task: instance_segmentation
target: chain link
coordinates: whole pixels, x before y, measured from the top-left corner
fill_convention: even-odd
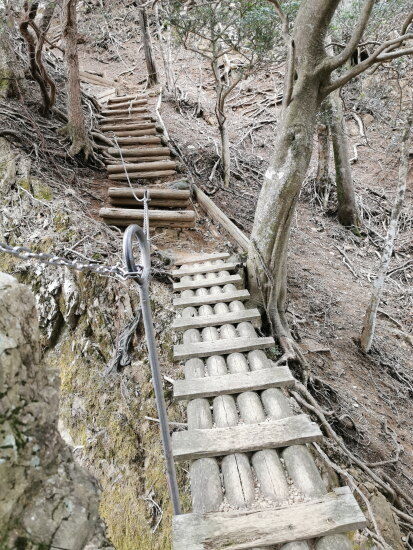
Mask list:
[[[141,267],[138,272],[130,272],[118,265],[114,266],[106,266],[102,264],[91,262],[87,262],[73,261],[63,257],[52,254],[44,253],[35,253],[26,247],[6,245],[6,243],[0,242],[0,252],[4,252],[20,258],[30,260],[34,259],[45,264],[63,266],[78,271],[88,271],[97,273],[103,276],[112,277],[123,281],[141,275],[142,271]]]

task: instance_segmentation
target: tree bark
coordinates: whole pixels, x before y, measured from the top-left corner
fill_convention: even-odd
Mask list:
[[[396,198],[392,210],[388,227],[380,264],[377,276],[373,284],[373,288],[371,298],[365,314],[360,343],[364,352],[370,352],[375,332],[377,312],[379,305],[394,246],[394,242],[397,235],[399,218],[403,206],[409,170],[409,154],[410,134],[412,126],[413,116],[413,108],[402,137],[401,144],[400,160]]]
[[[11,30],[8,17],[3,10],[0,13],[0,98],[18,98],[22,96],[25,88],[25,78],[23,69],[14,51]]]
[[[92,152],[92,147],[87,133],[85,119],[81,102],[81,93],[79,73],[79,64],[77,42],[77,25],[76,12],[77,0],[64,0],[63,9],[63,37],[65,45],[65,54],[67,85],[68,125],[64,128],[64,132],[70,137],[72,144],[68,154],[74,156],[81,153],[86,161]]]
[[[143,46],[148,75],[148,88],[158,84],[159,80],[153,50],[149,27],[148,19],[146,9],[143,5],[143,0],[138,0],[139,8],[139,22],[142,39]]]
[[[169,28],[168,30],[164,45],[164,39],[160,17],[158,3],[154,7],[155,13],[157,34],[158,38],[159,45],[164,67],[166,83],[166,90],[171,93],[175,91],[175,84],[174,73],[172,65],[171,54],[171,33]]]
[[[284,349],[291,347],[292,339],[285,315],[287,259],[287,248],[292,219],[298,196],[310,162],[316,118],[323,98],[320,93],[321,86],[330,75],[321,69],[321,62],[325,57],[324,42],[328,26],[340,0],[305,0],[300,6],[295,22],[293,35],[294,51],[293,64],[294,83],[290,101],[283,105],[282,115],[277,131],[277,137],[273,157],[265,175],[256,210],[247,265],[252,295],[256,300],[265,304],[267,313]]]
[[[352,227],[356,229],[360,226],[360,219],[356,203],[356,198],[353,181],[348,149],[348,142],[345,130],[345,122],[339,92],[335,90],[327,100],[330,114],[330,123],[335,165],[338,208],[338,219],[341,224],[346,227]]]
[[[331,184],[329,171],[330,151],[330,136],[328,124],[323,123],[318,125],[317,129],[318,147],[318,161],[316,179],[316,188],[317,192],[321,198],[322,205],[325,210],[327,208],[330,192]]]

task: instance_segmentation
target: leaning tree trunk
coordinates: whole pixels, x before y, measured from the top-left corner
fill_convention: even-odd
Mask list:
[[[366,353],[370,351],[374,337],[377,313],[384,285],[394,247],[394,242],[397,235],[399,218],[403,206],[409,170],[409,140],[412,124],[413,114],[412,110],[402,138],[401,149],[401,153],[396,198],[392,210],[386,236],[385,243],[377,276],[373,284],[373,289],[369,304],[366,311],[361,337],[361,347]]]
[[[148,19],[146,9],[142,0],[139,0],[139,22],[144,52],[148,75],[148,88],[158,84],[159,80],[155,61],[149,27]]]
[[[217,102],[216,113],[220,135],[221,141],[221,157],[224,187],[227,189],[230,183],[231,163],[230,150],[230,145],[228,133],[228,129],[227,120],[225,112],[225,100],[222,100],[222,98],[218,97]]]
[[[323,98],[320,94],[321,85],[328,79],[328,74],[321,69],[321,61],[326,58],[323,45],[329,23],[340,0],[308,0],[301,3],[294,27],[293,41],[294,79],[287,79],[283,96],[291,99],[285,102],[277,132],[277,136],[273,156],[265,175],[256,210],[247,265],[250,285],[253,297],[264,304],[270,321],[286,353],[292,354],[292,339],[285,315],[287,259],[287,252],[290,230],[296,204],[311,158],[316,117]]]
[[[9,19],[2,9],[0,12],[0,98],[17,98],[23,96],[25,79],[23,70],[15,52],[13,46],[13,39],[9,23]]]
[[[63,34],[65,49],[65,55],[67,83],[68,123],[64,130],[70,138],[72,143],[69,154],[73,156],[82,153],[86,161],[93,150],[87,133],[84,113],[82,108],[79,72],[79,64],[77,42],[77,27],[76,10],[77,0],[64,0],[63,9]]]
[[[356,198],[353,181],[348,149],[348,142],[345,130],[345,123],[341,101],[338,91],[335,91],[327,100],[330,113],[330,124],[333,147],[335,165],[338,208],[338,220],[344,226],[349,227],[358,228],[360,224],[360,220],[356,203]]]

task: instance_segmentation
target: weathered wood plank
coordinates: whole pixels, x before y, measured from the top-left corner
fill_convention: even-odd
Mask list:
[[[189,359],[195,357],[206,357],[210,355],[224,355],[237,352],[244,352],[259,349],[269,348],[275,344],[273,337],[259,337],[253,338],[237,337],[239,338],[224,339],[211,342],[201,342],[194,344],[180,344],[174,346],[174,358],[177,360]]]
[[[210,513],[206,514],[186,514],[173,517],[173,550],[243,550],[266,545],[275,545],[298,540],[317,538],[324,535],[329,535],[351,531],[365,527],[366,521],[355,498],[347,488],[339,488],[315,501],[296,504],[279,508],[259,511]]]
[[[258,371],[242,373],[229,374],[222,376],[217,376],[201,378],[193,380],[176,380],[174,383],[174,397],[178,400],[217,396],[224,394],[234,394],[252,390],[258,391],[273,387],[294,386],[295,380],[287,366],[282,367],[274,367]]]
[[[241,424],[227,428],[217,428],[209,430],[198,430],[175,432],[172,435],[173,453],[176,461],[191,460],[197,458],[219,456],[240,452],[249,452],[267,448],[274,448],[320,440],[322,435],[318,425],[311,421],[308,416],[303,414],[284,419],[256,424]]]
[[[108,192],[109,197],[132,198],[136,195],[140,198],[143,198],[145,191],[148,191],[151,199],[163,199],[184,200],[188,200],[190,196],[190,192],[186,190],[177,190],[166,188],[138,188],[133,190],[129,187],[109,187]]]
[[[200,205],[211,218],[222,226],[231,236],[243,250],[248,251],[250,242],[248,238],[228,217],[202,190],[195,185],[193,185],[194,195]]]
[[[187,210],[181,211],[155,210],[149,210],[149,221],[165,220],[168,221],[194,221],[196,212]],[[113,208],[104,207],[100,209],[99,213],[101,217],[120,218],[124,218],[130,220],[143,219],[143,212],[140,210],[131,209]]]
[[[173,300],[173,305],[176,307],[181,307],[192,306],[196,307],[202,305],[213,304],[223,302],[230,302],[234,300],[246,300],[250,297],[250,293],[246,289],[242,290],[229,292],[216,293],[204,295],[187,297],[177,298]]]
[[[189,257],[175,260],[175,265],[183,265],[202,262],[217,260],[222,259],[226,259],[230,257],[230,253],[212,253],[208,254],[203,254]]]
[[[201,273],[211,273],[221,271],[223,270],[228,271],[232,271],[239,267],[241,263],[232,262],[228,262],[220,265],[214,264],[208,264],[196,266],[191,265],[187,267],[182,268],[178,270],[174,270],[170,273],[172,277],[178,278],[189,275],[195,275]]]
[[[137,94],[139,93],[132,95],[118,96],[110,99],[108,103],[110,104],[119,103],[130,101],[143,99],[147,99],[147,95],[143,93]]]
[[[128,170],[128,175],[129,179],[151,179],[149,178],[155,179],[170,176],[175,174],[177,172],[174,170],[156,170],[154,171],[137,171],[129,172]],[[125,173],[119,173],[115,174],[109,174],[108,179],[115,181],[127,181],[128,178],[126,177]]]
[[[141,171],[150,171],[167,170],[171,170],[176,168],[176,161],[151,161],[153,162],[139,163],[134,164],[132,163],[125,163],[125,165],[108,165],[107,170],[110,174],[123,173],[125,168],[128,172]]]
[[[210,326],[218,326],[230,323],[234,323],[236,324],[245,321],[252,322],[253,326],[261,326],[261,318],[259,310],[254,308],[255,309],[247,309],[239,311],[231,311],[227,313],[207,315],[203,315],[191,317],[186,317],[176,318],[172,325],[173,330],[181,331],[193,328],[202,328]]]
[[[215,277],[210,279],[194,280],[186,282],[179,282],[173,284],[173,290],[180,291],[188,289],[207,288],[213,286],[220,286],[231,283],[235,284],[236,286],[240,286],[242,283],[242,277],[238,274],[233,275],[227,275],[219,277]]]

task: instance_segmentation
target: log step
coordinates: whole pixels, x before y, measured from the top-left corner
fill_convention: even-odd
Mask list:
[[[190,197],[190,190],[179,190],[164,188],[138,188],[133,190],[129,187],[110,187],[108,190],[109,197],[114,198],[133,198],[135,195],[143,199],[146,190],[147,192],[148,190],[151,200],[156,199],[188,200]]]
[[[194,379],[176,380],[174,383],[174,398],[178,400],[186,400],[200,398],[213,397],[228,394],[236,394],[247,391],[261,391],[273,387],[284,387],[294,385],[295,381],[288,367],[283,366],[242,373],[236,373],[219,376],[211,376]]]
[[[107,102],[110,104],[119,103],[134,100],[147,99],[146,95],[141,93],[141,94],[128,95],[122,96],[118,96],[114,98],[112,98]]]
[[[127,137],[129,138],[136,137],[140,137],[138,136],[145,138],[152,136],[156,136],[156,129],[154,125],[152,128],[143,129],[139,130],[111,130],[111,134],[113,132],[117,138]]]
[[[112,112],[121,109],[127,109],[132,106],[133,107],[137,106],[146,105],[148,101],[147,98],[141,98],[143,99],[139,99],[131,101],[121,102],[123,103],[108,104],[106,110]]]
[[[146,126],[142,127],[143,120],[152,120],[152,117],[149,115],[142,115],[140,118],[135,120],[131,119],[130,122],[117,124],[116,123],[104,124],[101,125],[101,131],[132,131],[148,129],[152,126]],[[151,127],[155,129],[155,124]]]
[[[180,344],[174,346],[174,359],[179,360],[184,360],[199,357],[207,357],[213,355],[225,355],[237,352],[245,352],[260,349],[265,349],[275,345],[273,337],[258,337],[252,338],[238,337],[212,341],[199,342],[188,344]]]
[[[239,424],[228,428],[196,429],[172,433],[172,442],[173,454],[176,461],[192,460],[203,458],[221,456],[241,452],[250,452],[270,448],[278,448],[321,440],[322,434],[317,424],[311,421],[307,415],[302,414],[273,421],[267,421],[255,424]]]
[[[190,306],[197,307],[203,305],[212,305],[218,303],[226,303],[237,300],[244,301],[249,299],[250,294],[247,290],[243,289],[243,290],[210,294],[206,295],[196,296],[189,297],[177,298],[173,300],[173,305],[176,307],[185,307]]]
[[[150,208],[172,208],[184,210],[190,205],[190,201],[175,200],[167,199],[151,199],[150,204]],[[109,196],[109,201],[112,206],[127,207],[143,208],[143,203],[137,201],[133,198],[127,199],[117,198],[110,198]]]
[[[153,122],[144,121],[140,122],[136,121],[132,123],[134,124],[132,125],[136,126],[136,129],[142,130],[153,129],[151,128],[156,128],[156,124]]]
[[[156,179],[171,176],[177,173],[175,170],[160,170],[156,171],[142,171],[128,172],[128,176],[130,180],[139,179]],[[119,173],[117,174],[109,174],[108,179],[112,180],[123,181],[127,181],[128,178],[126,177],[125,173]]]
[[[238,273],[234,275],[219,276],[212,278],[208,279],[204,279],[200,281],[179,282],[173,284],[173,290],[177,291],[181,291],[189,289],[193,289],[204,288],[215,286],[222,286],[228,284],[234,284],[239,287],[242,285],[243,279]]]
[[[111,119],[118,116],[125,115],[132,115],[136,113],[144,113],[148,112],[148,111],[147,107],[144,107],[138,106],[136,107],[135,107],[120,109],[103,110],[101,113],[103,115],[104,119]]]
[[[120,156],[121,153],[123,157],[130,157],[153,156],[170,156],[170,149],[167,147],[154,147],[124,148],[120,148],[120,152],[116,147],[109,147],[107,150],[108,153],[113,156]]]
[[[166,227],[170,226],[179,227],[192,227],[195,223],[195,212],[189,210],[179,211],[157,210],[153,210],[149,209],[149,225]],[[99,214],[106,222],[115,225],[128,225],[134,223],[141,224],[144,218],[144,211],[139,209],[109,208],[105,207],[100,209]]]
[[[141,145],[154,144],[152,145],[160,144],[162,140],[159,136],[146,135],[149,133],[147,131],[145,135],[144,133],[141,138],[137,136],[131,137],[130,136],[124,137],[118,137],[117,140],[118,144],[126,146]],[[157,133],[153,124],[153,126],[154,133]]]
[[[184,514],[173,517],[173,550],[200,550],[208,548],[213,549],[242,550],[253,547],[265,548],[296,541],[303,541],[364,528],[366,524],[365,518],[357,502],[348,487],[342,487],[311,501],[271,509],[224,512],[216,512],[205,514]]]
[[[160,161],[166,161],[170,160],[170,156],[155,156],[157,157],[150,156],[146,156],[144,157],[128,157],[128,162],[140,163]],[[109,158],[105,160],[106,165],[112,165],[123,166],[123,164],[121,158],[119,158],[115,160],[113,158]]]
[[[193,275],[201,273],[208,273],[217,272],[223,270],[229,271],[233,271],[241,265],[235,262],[229,263],[224,263],[220,265],[216,264],[212,264],[210,265],[206,264],[198,266],[194,266],[190,265],[188,267],[184,267],[178,270],[174,270],[170,273],[172,277],[179,278],[188,275]]]
[[[175,261],[175,265],[182,265],[187,264],[204,262],[222,259],[226,259],[230,257],[230,253],[211,253],[209,254],[205,254],[193,256],[186,258],[182,259],[178,259]]]
[[[204,316],[184,317],[180,317],[175,319],[172,325],[172,328],[177,331],[183,331],[195,328],[203,328],[213,326],[221,326],[225,324],[237,324],[243,322],[251,322],[256,327],[261,326],[261,316],[258,309],[246,309],[242,310],[220,314],[216,314]]]
[[[176,162],[171,160],[167,161],[157,161],[142,163],[128,163],[123,166],[116,165],[116,164],[106,166],[109,174],[123,173],[125,168],[128,172],[141,171],[166,170],[175,170],[176,166]]]

